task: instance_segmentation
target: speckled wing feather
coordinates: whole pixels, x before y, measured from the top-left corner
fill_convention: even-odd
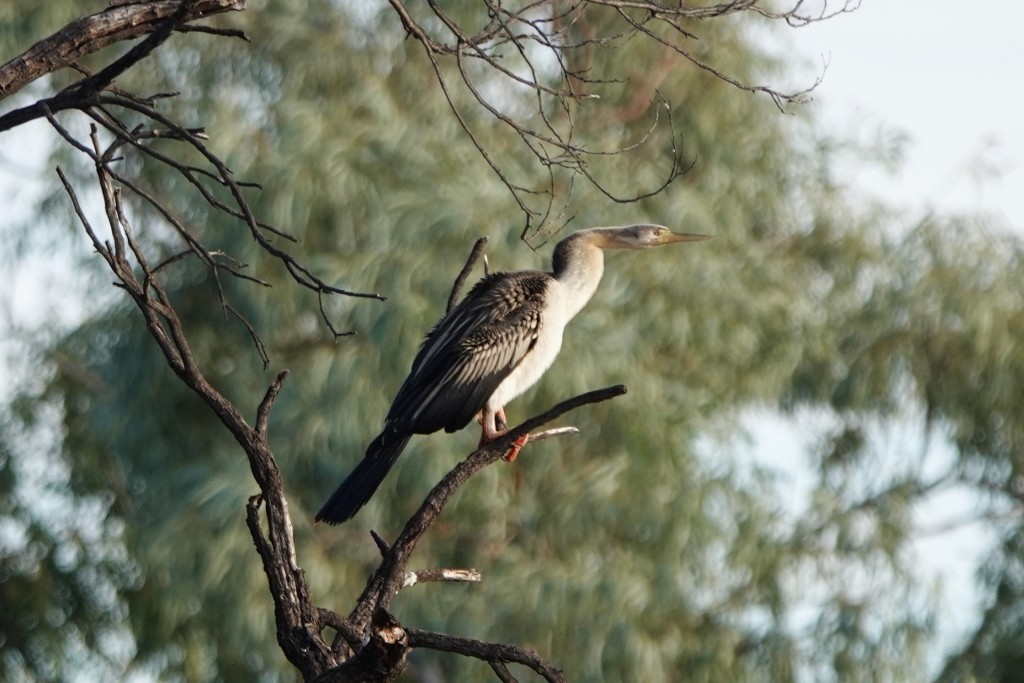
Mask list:
[[[428,333],[413,363],[409,377],[398,392],[387,418],[387,425],[405,433],[431,433],[442,428],[451,432],[465,427],[483,407],[487,399],[529,352],[536,342],[542,323],[543,300],[551,275],[541,272],[494,273],[479,281],[466,297]]]

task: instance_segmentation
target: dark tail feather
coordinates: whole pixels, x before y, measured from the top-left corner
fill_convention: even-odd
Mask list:
[[[332,525],[343,523],[355,515],[369,500],[377,489],[412,436],[386,430],[371,443],[364,458],[334,492],[316,515],[315,522],[323,521]]]

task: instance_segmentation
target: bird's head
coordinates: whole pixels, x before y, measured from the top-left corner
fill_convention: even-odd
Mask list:
[[[664,226],[652,224],[637,224],[614,228],[606,228],[598,229],[600,236],[600,247],[605,248],[630,249],[642,249],[674,243],[700,241],[710,239],[709,235],[686,233],[675,233]]]

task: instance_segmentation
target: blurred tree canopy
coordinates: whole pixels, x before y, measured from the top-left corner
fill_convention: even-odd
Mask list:
[[[568,329],[563,354],[537,388],[510,406],[513,422],[574,393],[622,381],[630,394],[571,415],[582,435],[530,445],[513,466],[491,467],[466,485],[416,552],[416,566],[475,566],[485,575],[482,585],[420,587],[403,592],[394,608],[404,623],[536,648],[576,681],[926,680],[936,621],[934,586],[921,585],[913,556],[916,506],[940,490],[969,489],[999,541],[981,579],[991,590],[977,633],[941,669],[942,680],[1016,681],[1024,622],[1022,557],[1024,317],[1022,243],[971,218],[930,216],[913,221],[886,207],[854,202],[835,171],[852,159],[883,164],[893,150],[860,149],[817,133],[811,107],[778,108],[771,98],[741,91],[654,42],[637,41],[590,54],[601,97],[576,114],[593,144],[611,151],[644,139],[636,151],[592,162],[603,184],[629,194],[657,184],[678,158],[690,169],[660,194],[626,205],[581,182],[555,210],[570,227],[649,221],[716,236],[714,241],[670,253],[609,255],[600,292]],[[313,528],[311,515],[373,437],[425,331],[443,312],[447,293],[474,239],[487,233],[491,269],[546,268],[553,228],[532,232],[521,242],[522,213],[454,119],[429,62],[388,6],[315,0],[265,0],[237,18],[252,43],[178,35],[124,78],[133,89],[171,88],[182,94],[160,106],[205,125],[215,147],[239,175],[262,184],[250,198],[256,214],[301,239],[296,249],[310,269],[348,288],[385,294],[387,303],[342,298],[324,304],[355,335],[336,339],[322,323],[317,296],[296,287],[245,231],[198,202],[180,208],[211,247],[241,256],[272,288],[225,280],[232,301],[265,342],[271,365],[265,369],[244,326],[222,314],[210,272],[186,262],[174,275],[174,300],[211,378],[235,403],[253,410],[273,372],[288,367],[293,375],[277,403],[270,428],[295,522],[300,560],[319,602],[347,608],[380,558],[367,530],[396,531],[435,482],[476,444],[471,432],[417,438],[366,510],[342,528]],[[253,484],[236,445],[205,407],[168,372],[136,311],[116,300],[64,335],[44,335],[23,353],[40,371],[22,386],[0,428],[0,673],[7,680],[143,677],[194,681],[295,680],[274,640],[272,605],[242,517]],[[809,421],[811,483],[800,485],[743,456],[747,414],[766,410]],[[771,82],[792,66],[755,39],[756,20],[695,23],[700,55],[743,83]],[[3,54],[13,54],[77,16],[74,5],[0,1]],[[544,173],[511,132],[494,128],[485,111],[461,109],[500,167],[528,180]],[[43,200],[17,255],[82,238],[57,187]],[[407,680],[480,680],[491,674],[480,662],[416,653]],[[930,448],[895,453],[885,447],[886,430],[909,423],[928,443],[949,442],[956,457],[939,464]],[[145,182],[171,196],[188,191],[182,178],[135,161]],[[146,243],[172,254],[174,239],[136,206]],[[90,271],[98,292],[110,280],[76,245],[68,266]],[[90,171],[60,147],[56,153],[70,173]],[[471,92],[452,90],[455,105],[470,103]],[[670,101],[675,139],[661,119]]]

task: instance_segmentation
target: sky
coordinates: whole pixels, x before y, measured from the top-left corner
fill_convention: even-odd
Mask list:
[[[1020,71],[1024,64],[1024,43],[1018,34],[1024,25],[1024,2],[982,0],[966,3],[949,0],[865,0],[856,12],[788,32],[789,48],[806,59],[808,80],[813,81],[822,64],[827,64],[824,79],[812,95],[826,127],[839,132],[868,137],[886,129],[896,136],[906,135],[905,160],[896,173],[868,172],[853,168],[846,180],[852,190],[876,195],[918,213],[985,212],[995,224],[1024,233],[1024,94],[1020,88]],[[953,645],[972,625],[977,603],[971,574],[990,540],[973,525],[964,525],[953,532],[926,537],[915,546],[929,575],[943,579],[945,607],[950,617],[944,625],[943,639]],[[27,206],[35,189],[24,181],[39,164],[40,136],[28,128],[19,134],[0,136],[0,197],[8,222],[13,217],[10,207]],[[29,323],[40,316],[38,300],[30,296],[41,280],[52,278],[41,261],[36,268],[17,268],[19,275],[0,292],[0,311],[13,312],[14,320],[0,319],[0,347],[8,324]],[[801,450],[800,425],[781,426],[769,416],[754,416],[750,425],[756,437]],[[934,508],[955,514],[969,510],[970,500],[959,499],[934,502]],[[6,386],[11,368],[4,368],[5,354],[0,354],[0,386]],[[799,463],[790,463],[792,477],[799,480]],[[61,302],[43,304],[60,309]]]
[[[1024,64],[1024,41],[1019,40],[1024,21],[1024,2],[980,0],[967,4],[950,0],[864,0],[857,11],[789,32],[785,46],[807,62],[807,84],[826,66],[823,80],[812,94],[822,126],[864,140],[882,135],[906,136],[903,162],[895,172],[867,171],[862,167],[851,169],[845,180],[852,191],[880,197],[907,210],[910,221],[928,213],[984,213],[993,227],[1024,233],[1024,93],[1020,88],[1020,71]],[[979,524],[956,524],[977,511],[973,499],[962,491],[947,491],[914,511],[921,533],[913,548],[920,561],[921,581],[941,585],[938,625],[942,650],[955,647],[976,623],[981,605],[974,572],[995,538]],[[759,459],[806,450],[805,433],[821,433],[797,420],[784,424],[772,415],[753,414],[748,421]],[[894,458],[924,443],[918,434],[900,432],[874,436],[886,443],[885,451]],[[807,482],[806,462],[776,460],[795,490]],[[937,438],[928,442],[930,464],[937,469],[951,457],[947,445]],[[936,650],[928,662],[932,670],[940,664],[942,654]],[[948,523],[951,529],[938,533],[929,532]]]
[[[985,211],[999,222],[1024,232],[1024,95],[1020,88],[1020,71],[1024,64],[1024,44],[1019,35],[1024,23],[1024,3],[1001,0],[977,0],[967,4],[950,0],[865,0],[857,11],[795,31],[794,44],[801,53],[822,57],[828,65],[824,80],[813,95],[828,124],[839,130],[859,129],[869,133],[882,125],[909,135],[905,166],[896,175],[860,178],[872,191],[902,204],[940,212]]]

